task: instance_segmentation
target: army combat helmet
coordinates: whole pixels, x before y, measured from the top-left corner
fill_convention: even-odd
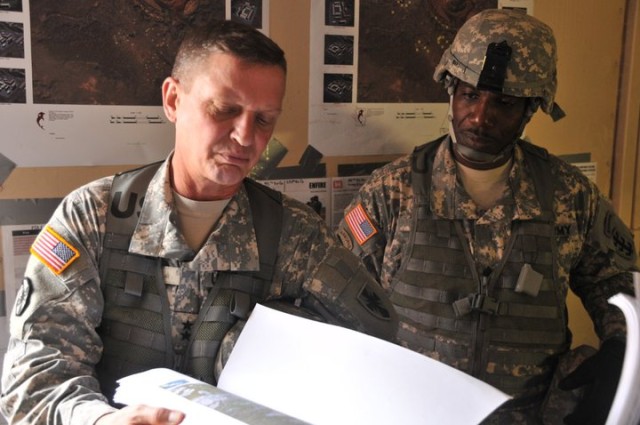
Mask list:
[[[487,9],[469,18],[460,29],[451,45],[443,54],[434,74],[434,79],[449,86],[453,77],[482,90],[489,90],[512,96],[531,98],[531,114],[539,107],[555,121],[563,117],[564,113],[554,101],[557,84],[556,68],[557,54],[555,39],[551,28],[537,19],[522,12],[508,9]]]

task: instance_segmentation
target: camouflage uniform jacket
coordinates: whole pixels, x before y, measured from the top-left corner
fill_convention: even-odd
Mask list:
[[[113,177],[106,177],[88,184],[72,192],[62,202],[39,237],[46,233],[64,242],[72,254],[55,273],[33,254],[28,263],[23,284],[11,318],[11,336],[3,374],[1,408],[12,423],[85,425],[94,423],[99,417],[113,410],[100,390],[94,366],[100,361],[103,344],[96,330],[101,322],[104,304],[98,269],[102,250],[107,210]],[[168,160],[158,170],[149,185],[140,214],[150,226],[137,226],[128,251],[150,257],[189,260],[205,269],[257,271],[259,264],[256,238],[249,209],[247,193],[243,187],[232,197],[202,248],[196,253],[189,248],[176,225],[176,214],[169,182]],[[318,272],[330,252],[347,255],[346,259],[353,266],[361,263],[339,244],[319,216],[302,203],[285,197],[283,201],[283,224],[274,276],[269,291],[268,299],[304,299],[310,292],[332,311],[339,324],[365,331],[373,331],[354,318],[357,314],[338,302],[326,303],[327,299],[339,299],[341,295],[318,278]],[[168,298],[176,305],[184,301],[167,285]],[[363,268],[361,273],[374,287],[378,286]],[[195,282],[192,291],[203,291]],[[389,330],[395,330],[395,322],[391,319]]]
[[[619,292],[632,293],[631,272],[637,259],[631,235],[595,186],[578,169],[549,154],[548,164],[554,187],[542,188],[542,194],[554,189],[552,206],[557,252],[555,276],[565,295],[568,287],[579,296],[593,321],[599,337],[604,339],[625,333],[624,318],[618,309],[608,303],[608,298]],[[456,163],[450,151],[450,139],[446,137],[435,152],[430,189],[430,209],[437,219],[460,221],[478,271],[496,265],[502,257],[511,234],[512,222],[519,220],[529,220],[540,215],[542,211],[529,166],[520,142],[515,149],[513,165],[509,174],[507,188],[496,206],[481,212],[466,192],[457,175]],[[414,195],[412,187],[412,155],[407,155],[375,171],[345,210],[346,217],[355,210],[363,211],[370,227],[366,234],[356,235],[343,218],[338,233],[344,245],[361,257],[369,270],[389,293],[393,292],[396,275],[406,254],[413,223],[414,207]],[[400,332],[413,332],[410,328]]]

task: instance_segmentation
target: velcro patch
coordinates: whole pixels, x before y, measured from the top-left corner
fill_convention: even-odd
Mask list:
[[[384,303],[378,294],[368,285],[364,284],[358,294],[357,298],[361,305],[368,311],[375,316],[381,319],[388,320],[390,319],[391,315],[390,313],[384,305]]]
[[[615,213],[609,201],[601,196],[598,206],[594,227],[591,232],[603,251],[612,253],[615,257],[615,261],[623,268],[633,267],[637,259],[637,254],[635,248],[632,234],[630,230]]]
[[[347,214],[346,213],[345,220],[356,240],[359,245],[363,245],[368,240],[378,232],[367,214],[361,204],[359,204]]]
[[[615,252],[626,260],[632,261],[635,260],[635,251],[633,237],[628,229],[618,216],[607,210],[604,220],[604,233],[605,237],[609,238],[611,246]]]
[[[47,225],[40,233],[33,244],[30,249],[31,254],[35,256],[55,274],[58,275],[63,271],[74,261],[80,256],[78,250]]]

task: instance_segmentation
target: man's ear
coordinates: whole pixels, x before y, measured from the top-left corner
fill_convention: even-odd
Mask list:
[[[171,77],[167,77],[164,81],[162,85],[162,97],[164,113],[170,122],[175,123],[177,116],[176,114],[178,99],[179,82],[175,78]]]

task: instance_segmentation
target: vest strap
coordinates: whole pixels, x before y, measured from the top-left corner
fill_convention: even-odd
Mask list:
[[[411,285],[399,281],[394,287],[394,291],[406,296],[439,303],[448,304],[455,302],[457,298],[456,294],[451,291],[442,290],[433,288],[428,288]]]
[[[121,250],[126,251],[128,250],[130,240],[130,236],[110,232],[105,234],[105,238],[102,245],[106,248]]]
[[[191,357],[197,358],[199,357],[208,358],[210,359],[215,357],[217,353],[220,346],[220,341],[200,340],[195,340],[191,347]]]
[[[158,333],[120,322],[113,321],[110,326],[110,335],[115,338],[122,341],[129,341],[138,345],[149,347],[157,351],[164,352],[166,342],[164,335]]]
[[[145,275],[154,275],[155,273],[157,259],[153,259],[127,253],[128,252],[116,251],[115,250],[111,252],[109,260],[109,268],[115,270],[120,270],[129,272],[133,272]]]
[[[554,306],[531,305],[500,301],[492,297],[482,294],[477,293],[455,301],[452,305],[455,311],[456,317],[462,317],[473,311],[494,315],[523,317],[527,317],[545,319],[556,319],[560,316],[558,308]]]
[[[202,321],[205,322],[214,322],[235,323],[235,318],[231,314],[229,307],[216,305],[211,305],[207,310]]]
[[[452,263],[446,263],[435,261],[418,259],[416,258],[411,258],[406,261],[406,270],[410,271],[447,276],[451,277],[468,278],[472,276],[471,269],[466,264]]]
[[[124,289],[108,285],[105,285],[104,291],[105,295],[105,299],[117,305],[125,307],[135,307],[154,312],[161,312],[162,308],[162,304],[159,294],[145,293],[144,297],[127,294],[125,293]]]

